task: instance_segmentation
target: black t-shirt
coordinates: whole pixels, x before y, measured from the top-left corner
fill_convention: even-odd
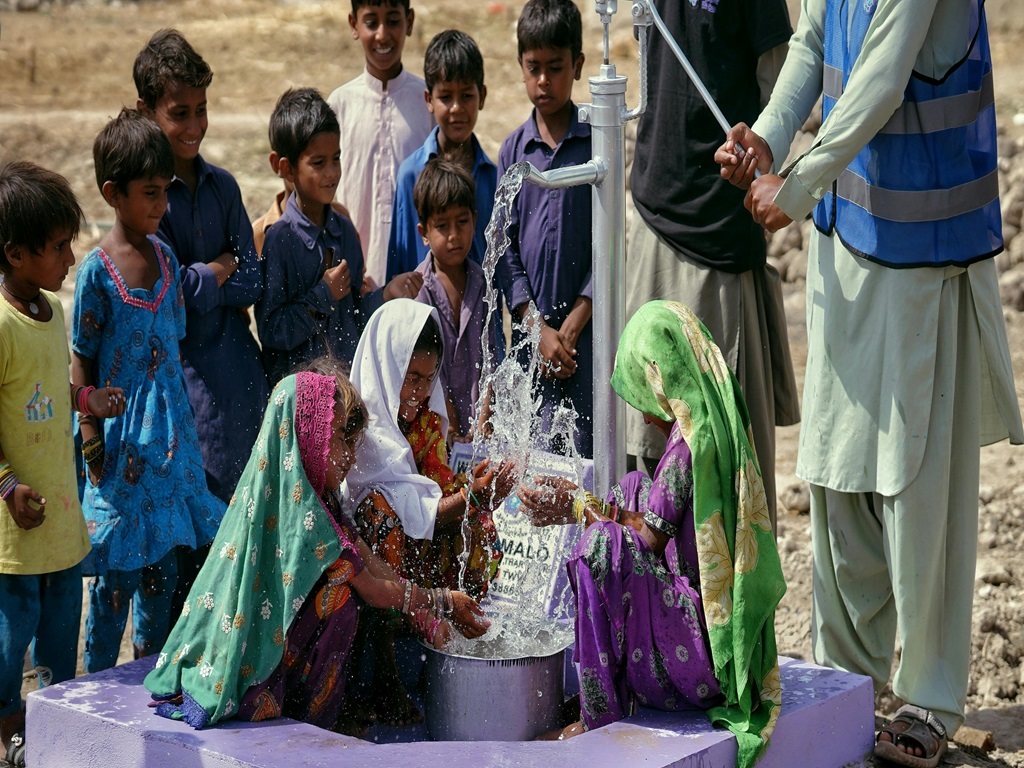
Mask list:
[[[744,192],[721,179],[713,155],[726,136],[660,33],[653,25],[649,31],[649,104],[640,120],[630,184],[636,207],[650,227],[694,262],[725,271],[742,272],[763,264],[766,253],[764,233],[743,207]],[[787,40],[792,32],[785,0],[656,0],[656,8],[730,124],[753,123],[761,109],[756,69],[759,56]]]

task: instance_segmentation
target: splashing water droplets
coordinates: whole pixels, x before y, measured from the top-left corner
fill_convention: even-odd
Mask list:
[[[481,338],[483,366],[480,383],[481,401],[489,398],[490,414],[486,429],[475,429],[473,445],[474,465],[478,457],[489,456],[494,469],[505,460],[515,464],[524,483],[534,482],[533,473],[527,469],[532,449],[559,446],[566,448],[576,484],[580,484],[583,464],[574,450],[575,412],[567,408],[557,408],[549,429],[541,430],[541,398],[537,386],[540,376],[540,314],[532,303],[521,327],[524,332],[502,360],[495,364],[496,350],[492,349],[493,327],[499,305],[498,288],[495,274],[498,262],[511,243],[507,231],[515,198],[529,173],[529,163],[513,164],[499,181],[492,216],[486,231],[487,249],[482,265],[487,287],[485,298],[485,327]],[[550,617],[546,598],[550,589],[547,570],[538,563],[537,567],[525,569],[515,587],[515,599],[505,605],[487,599],[483,605],[492,625],[487,634],[476,640],[467,640],[455,633],[447,651],[454,654],[485,659],[550,655],[567,646],[572,640],[571,601],[565,587],[559,596],[555,618]],[[464,545],[460,554],[460,585],[469,561],[468,524],[464,522],[462,530]],[[547,432],[548,443],[535,443],[543,431]]]

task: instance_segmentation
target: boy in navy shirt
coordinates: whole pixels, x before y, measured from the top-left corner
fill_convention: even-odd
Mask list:
[[[539,310],[541,327],[540,351],[543,357],[545,378],[541,381],[542,411],[545,432],[560,404],[578,412],[575,448],[583,457],[593,456],[592,293],[591,268],[592,239],[591,218],[591,188],[585,185],[550,191],[525,184],[514,203],[508,232],[511,243],[501,262],[502,283],[513,320],[513,344],[523,335],[531,301]],[[584,57],[582,50],[582,24],[578,8],[572,0],[530,0],[522,11],[517,28],[519,58],[529,98],[535,107],[530,117],[504,141],[499,154],[499,177],[515,162],[528,161],[542,171],[579,164],[591,159],[590,126],[579,122],[577,107],[571,102],[572,82],[580,78]],[[563,453],[567,447],[556,442],[548,448]]]
[[[237,182],[226,170],[207,164],[199,151],[208,126],[207,89],[214,76],[209,66],[176,29],[165,29],[156,32],[137,56],[132,70],[138,96],[137,109],[157,123],[170,143],[175,159],[174,177],[167,191],[168,204],[156,236],[170,246],[178,260],[186,312],[186,335],[180,342],[181,361],[195,420],[209,490],[224,502],[230,499],[259,430],[269,394],[257,344],[250,331],[246,309],[259,298],[264,283],[253,243],[253,233]],[[178,559],[179,578],[172,604],[172,617],[180,613],[189,589],[209,549],[180,547]]]
[[[314,88],[289,89],[279,100],[270,119],[270,141],[278,155],[280,176],[294,188],[282,216],[267,232],[263,250],[267,284],[255,311],[267,374],[274,383],[300,365],[328,353],[350,365],[365,320],[384,301],[397,297],[414,298],[422,285],[422,276],[417,273],[401,274],[384,288],[360,295],[364,271],[361,244],[351,221],[331,207],[340,179],[340,128],[334,111]]]

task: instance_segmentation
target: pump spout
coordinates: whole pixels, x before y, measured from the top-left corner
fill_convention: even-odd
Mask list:
[[[607,167],[596,158],[578,165],[552,169],[548,171],[541,171],[529,163],[523,163],[529,168],[525,181],[536,186],[546,189],[558,189],[586,184],[599,186],[607,174]]]

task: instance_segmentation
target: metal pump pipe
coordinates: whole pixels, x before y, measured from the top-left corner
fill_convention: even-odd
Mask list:
[[[587,163],[544,171],[539,170],[531,164],[527,163],[528,171],[524,181],[544,189],[558,189],[585,184],[599,184],[604,177],[606,170],[602,165],[593,159]]]
[[[625,165],[624,139],[626,78],[617,74],[613,64],[601,65],[599,76],[588,79],[593,103],[581,106],[581,118],[591,125],[593,159],[606,167],[606,175],[594,188],[592,198],[593,253],[592,272],[593,286],[594,402],[593,422],[594,444],[594,492],[602,498],[625,471],[625,404],[609,386],[619,339],[625,323]]]

